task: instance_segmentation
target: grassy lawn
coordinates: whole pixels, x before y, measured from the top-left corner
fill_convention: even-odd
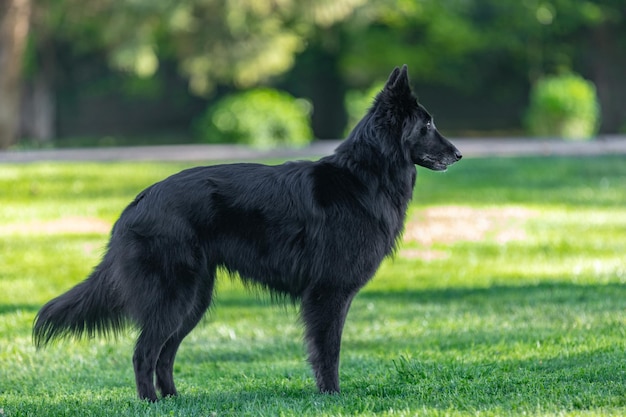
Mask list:
[[[0,416],[212,416],[235,415],[266,416],[372,415],[395,416],[528,416],[626,416],[626,160],[625,156],[584,158],[513,158],[464,160],[442,175],[420,169],[404,241],[394,259],[386,260],[376,277],[355,299],[345,328],[341,367],[342,395],[318,395],[305,356],[296,307],[272,304],[266,295],[246,292],[240,284],[223,277],[218,284],[215,306],[181,347],[175,369],[180,396],[151,405],[136,400],[131,361],[134,338],[132,329],[119,339],[63,342],[37,353],[30,339],[32,320],[41,305],[83,279],[100,258],[110,227],[125,205],[146,186],[186,166],[172,163],[46,163],[0,166]]]

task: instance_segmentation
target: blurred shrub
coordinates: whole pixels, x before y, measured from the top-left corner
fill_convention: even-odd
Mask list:
[[[547,77],[538,81],[531,91],[529,107],[526,118],[526,123],[530,134],[537,136],[547,136],[560,137],[570,140],[588,140],[596,134],[599,124],[599,105],[594,84],[575,74],[568,74],[559,76]]]
[[[307,144],[314,138],[310,125],[310,117],[312,106],[309,102],[303,99],[297,99],[287,93],[272,89],[262,88],[234,94],[225,97],[209,108],[206,112],[196,123],[196,130],[203,141],[211,143],[223,143],[244,144],[262,148],[267,148],[281,146],[302,146]]]
[[[372,105],[375,97],[381,91],[386,82],[383,81],[375,83],[366,90],[349,90],[345,96],[345,107],[348,114],[348,121],[346,131],[346,135],[350,133],[350,132],[363,117]]]

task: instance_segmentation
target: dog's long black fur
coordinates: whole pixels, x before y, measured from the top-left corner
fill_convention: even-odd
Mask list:
[[[383,259],[393,251],[401,233],[416,177],[415,164],[434,170],[443,170],[461,158],[460,152],[437,132],[431,117],[411,92],[406,66],[394,70],[369,111],[334,153],[315,162],[302,161],[273,166],[246,163],[193,168],[174,175],[144,190],[123,212],[113,228],[106,253],[101,262],[86,280],[44,306],[38,313],[33,332],[36,345],[41,346],[58,337],[118,333],[128,321],[140,329],[133,360],[139,398],[157,401],[157,388],[163,396],[177,395],[173,379],[173,366],[176,353],[184,337],[194,328],[210,305],[217,268],[239,275],[242,279],[299,302],[309,356],[319,390],[325,392],[339,392],[338,368],[342,328],[353,297],[374,274]]]

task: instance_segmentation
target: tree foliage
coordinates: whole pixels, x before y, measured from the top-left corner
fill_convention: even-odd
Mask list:
[[[369,2],[363,0],[275,0],[35,0],[35,39],[53,37],[70,42],[77,49],[106,51],[114,67],[146,77],[153,75],[163,59],[176,59],[195,93],[208,93],[216,84],[226,83],[241,87],[249,87],[263,82],[290,69],[297,54],[307,48],[312,38],[334,26],[342,27],[341,52],[342,70],[354,84],[368,85],[398,63],[408,63],[415,77],[425,81],[434,81],[462,87],[468,79],[480,77],[484,67],[476,59],[503,54],[524,66],[532,80],[556,67],[571,66],[576,53],[572,37],[583,29],[602,24],[623,22],[624,13],[622,0],[381,0]]]
[[[192,91],[198,94],[207,94],[219,83],[233,84],[238,87],[249,87],[266,81],[273,76],[283,73],[291,68],[296,54],[304,49],[313,28],[329,26],[349,16],[364,0],[315,0],[304,2],[293,0],[266,1],[261,0],[131,0],[38,0],[38,28],[43,33],[53,33],[59,38],[71,40],[79,48],[105,50],[113,67],[145,77],[153,76],[162,59],[175,59],[179,64],[180,70],[189,80]]]
[[[63,45],[78,54],[100,56],[105,55],[113,68],[147,79],[155,75],[165,62],[174,62],[195,95],[209,95],[221,84],[239,89],[266,84],[276,84],[277,77],[294,70],[300,60],[299,73],[309,76],[290,81],[290,90],[298,90],[297,82],[313,84],[310,94],[294,93],[322,102],[313,114],[313,122],[324,126],[339,125],[345,112],[327,104],[341,98],[349,88],[365,89],[385,77],[393,66],[408,63],[414,80],[446,86],[461,92],[496,91],[499,85],[524,84],[529,86],[544,75],[578,67],[586,51],[602,51],[602,56],[594,56],[593,63],[600,99],[611,104],[611,84],[622,77],[614,67],[622,62],[614,52],[626,46],[616,33],[624,35],[623,25],[626,12],[621,0],[310,0],[21,0],[33,4],[31,40],[26,68],[33,73],[40,71],[40,54],[52,45]],[[593,48],[602,39],[610,39],[610,48]],[[318,91],[320,83],[325,83],[336,95]],[[8,38],[2,34],[0,50],[7,50]],[[616,125],[625,111],[613,111]],[[603,111],[611,111],[610,106],[603,103]],[[339,117],[324,117],[325,112]]]
[[[534,81],[544,73],[550,73],[563,68],[571,68],[577,55],[578,42],[574,42],[577,35],[592,27],[603,24],[616,24],[624,21],[623,3],[618,0],[434,0],[380,0],[359,8],[347,25],[348,38],[346,52],[342,57],[344,70],[357,82],[368,83],[375,75],[383,73],[400,60],[410,66],[415,77],[427,82],[435,82],[461,88],[469,88],[469,79],[475,84],[490,78],[489,65],[499,58],[511,61],[525,71],[529,80]]]

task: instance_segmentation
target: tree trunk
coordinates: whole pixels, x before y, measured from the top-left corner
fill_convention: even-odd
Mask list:
[[[621,50],[621,46],[617,43],[617,39],[624,34],[624,30],[614,26],[604,24],[594,29],[592,48],[592,62],[593,80],[596,86],[601,109],[601,133],[617,133],[626,127],[626,106],[624,106],[624,98],[626,94],[626,81],[623,76],[623,70],[626,60]]]
[[[339,139],[343,137],[347,122],[347,116],[344,103],[346,88],[338,67],[339,61],[339,57],[332,52],[321,50],[318,53],[316,65],[311,69],[310,78],[312,88],[309,93],[313,103],[312,127],[316,137],[320,139]]]
[[[0,0],[0,124],[0,149],[6,148],[16,141],[17,128],[19,123],[20,93],[21,77],[23,56],[26,45],[29,28],[31,9],[31,0]]]
[[[55,137],[56,131],[55,127],[56,117],[56,100],[54,88],[55,62],[54,46],[49,42],[43,42],[37,57],[38,62],[37,70],[32,79],[22,84],[20,126],[18,132],[18,136],[34,139],[40,144],[51,141]]]
[[[344,104],[345,93],[347,88],[339,67],[340,50],[340,35],[328,29],[325,35],[335,41],[327,45],[320,39],[314,39],[307,49],[297,58],[295,67],[289,75],[284,86],[289,91],[297,96],[310,98],[313,103],[312,127],[316,138],[321,139],[338,139],[343,138],[348,119]]]

